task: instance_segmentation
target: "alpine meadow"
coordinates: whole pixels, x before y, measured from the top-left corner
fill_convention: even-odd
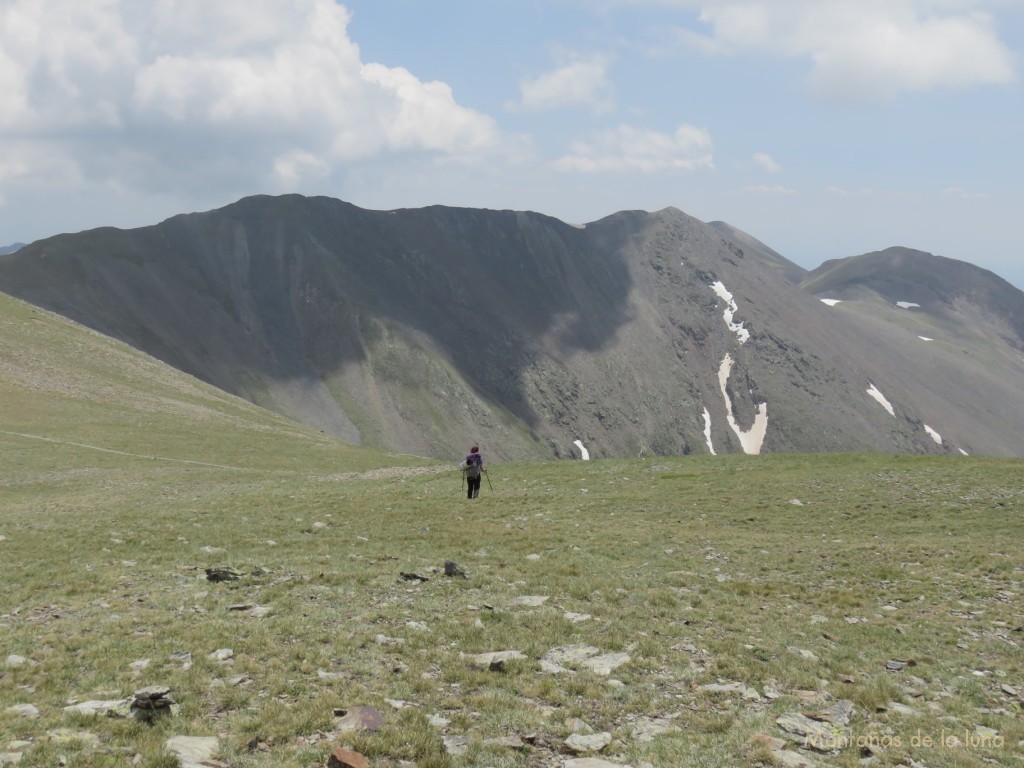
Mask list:
[[[224,214],[189,215],[143,231],[100,230],[33,243],[0,260],[0,623],[0,763],[21,766],[511,768],[730,766],[1011,766],[1024,764],[1024,583],[1024,468],[1015,424],[1021,417],[1019,293],[981,269],[906,250],[865,256],[807,274],[737,229],[701,224],[676,211],[623,214],[581,229],[533,214],[438,209],[372,214],[327,199],[247,199]],[[499,245],[450,254],[456,264],[486,253],[502,282],[468,305],[444,256],[458,237],[479,247],[484,236]],[[466,500],[457,460],[475,439],[489,462],[479,499]],[[490,331],[478,348],[459,340],[474,320]],[[415,232],[396,245],[382,219]],[[750,450],[758,418],[766,420],[759,451]]]

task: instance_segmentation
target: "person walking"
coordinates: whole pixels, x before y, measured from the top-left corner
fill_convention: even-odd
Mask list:
[[[467,484],[467,498],[472,499],[479,496],[482,475],[486,470],[482,456],[477,445],[473,445],[463,462],[460,466],[464,473]]]

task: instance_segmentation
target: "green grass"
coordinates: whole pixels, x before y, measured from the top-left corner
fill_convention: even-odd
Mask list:
[[[383,766],[403,759],[426,765],[530,765],[569,734],[565,721],[574,716],[614,735],[622,763],[681,766],[699,754],[708,766],[742,763],[746,741],[758,730],[776,734],[775,716],[806,709],[800,691],[819,691],[855,702],[854,733],[906,735],[904,746],[882,752],[884,766],[913,758],[931,765],[1011,764],[1023,732],[1019,704],[1000,692],[1001,683],[1021,687],[1022,465],[1017,461],[863,456],[671,459],[498,465],[476,503],[461,498],[457,472],[335,479],[331,473],[273,471],[267,478],[203,467],[167,466],[49,446],[55,460],[85,471],[56,484],[6,478],[1,532],[4,650],[32,660],[0,678],[0,699],[39,706],[39,720],[0,714],[8,738],[35,738],[21,765],[50,765],[45,733],[67,723],[61,708],[71,699],[120,698],[147,684],[171,685],[180,715],[146,728],[110,719],[77,724],[100,736],[102,747],[72,750],[78,765],[114,765],[126,749],[156,762],[166,736],[220,733],[232,766],[309,765],[322,763],[331,746],[332,708],[364,704],[381,708],[390,723],[383,732],[347,738]],[[539,659],[553,647],[581,643],[632,656],[613,676],[622,686],[586,671],[565,678],[540,674]],[[973,730],[980,724],[997,728],[1004,747],[910,748],[910,733]],[[630,738],[634,718],[674,716],[680,730],[643,745]],[[447,757],[428,716],[449,718],[448,730],[481,740],[463,757]],[[511,649],[528,655],[499,673],[473,669],[462,655]],[[696,689],[713,680],[737,681],[778,698],[753,702]],[[483,739],[540,733],[542,747],[521,751],[483,747]],[[247,574],[239,582],[209,583],[202,568],[230,563]],[[879,711],[896,700],[923,712],[915,719]],[[459,562],[470,578],[448,580],[440,572],[446,558]],[[242,602],[271,607],[262,620],[227,608]],[[234,649],[234,663],[226,667],[206,657],[223,646]],[[853,747],[829,759],[832,765],[856,765],[860,753]],[[517,595],[550,595],[541,608],[521,607]],[[171,656],[191,651],[194,666],[185,672]],[[899,673],[885,670],[890,658],[916,662]],[[399,579],[403,570],[431,576],[421,585]],[[591,620],[573,624],[564,612],[591,613]],[[402,645],[380,645],[378,635],[405,640]],[[394,711],[385,698],[415,705]],[[319,671],[339,673],[339,680],[320,680]],[[151,659],[139,674],[129,664]]]
[[[380,767],[411,763],[432,768],[557,766],[574,717],[614,737],[604,757],[631,766],[770,764],[772,752],[748,745],[754,733],[784,736],[774,721],[780,714],[822,709],[829,696],[853,701],[852,743],[824,761],[833,766],[860,766],[860,743],[884,743],[876,764],[946,766],[1021,765],[1022,705],[1000,687],[1023,689],[1024,463],[1016,460],[861,455],[666,458],[494,465],[479,500],[464,500],[458,472],[414,457],[396,457],[342,445],[183,378],[129,350],[18,304],[0,314],[6,361],[0,385],[0,665],[12,653],[29,659],[23,667],[0,666],[0,752],[25,739],[20,766],[75,766],[174,766],[163,745],[171,735],[219,735],[222,761],[236,768],[323,765],[333,745],[346,742]],[[151,724],[65,714],[71,701],[124,698],[147,685],[169,685],[180,710]],[[575,643],[631,658],[607,678],[579,668],[572,676],[542,674],[539,661],[550,649]],[[334,708],[376,706],[387,720],[380,732],[334,735]],[[526,655],[497,672],[474,668],[466,655],[514,649]],[[632,732],[646,718],[668,718],[675,729],[642,742]],[[96,363],[71,377],[57,365],[71,347]],[[231,565],[245,574],[236,582],[209,583],[205,567]],[[699,690],[712,682],[742,682],[761,698]],[[445,752],[442,735],[467,735],[470,748],[458,757]],[[486,742],[508,735],[530,739],[521,750]],[[442,576],[448,558],[467,570],[466,580]],[[263,618],[230,608],[241,603],[270,608]],[[977,726],[994,728],[998,738],[971,742]],[[29,702],[39,709],[36,719],[6,709]],[[524,594],[550,597],[540,608],[518,604]],[[228,664],[209,657],[222,647],[234,651]],[[59,727],[94,736],[59,740]],[[420,584],[399,577],[413,571],[431,577]],[[914,662],[898,672],[885,669],[889,660]],[[909,705],[917,716],[894,712],[891,702]],[[574,624],[566,612],[592,616]],[[961,744],[934,743],[953,734]]]

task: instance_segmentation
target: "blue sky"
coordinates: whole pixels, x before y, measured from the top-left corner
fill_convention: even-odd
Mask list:
[[[444,205],[534,210],[579,224],[622,210],[676,207],[705,221],[726,220],[809,269],[827,260],[900,244],[979,264],[1024,287],[1024,102],[1021,90],[1024,0],[349,0],[0,0],[0,245],[105,225],[131,227],[154,223],[177,213],[215,208],[249,194],[294,192],[331,195],[373,209]]]

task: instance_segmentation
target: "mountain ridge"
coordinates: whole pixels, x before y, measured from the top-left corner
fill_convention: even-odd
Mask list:
[[[825,306],[816,293],[838,290],[840,283],[803,270],[756,239],[724,223],[705,224],[677,209],[623,211],[578,227],[540,213],[444,207],[369,211],[336,199],[254,196],[213,211],[175,216],[159,224],[132,230],[101,229],[39,241],[0,261],[0,289],[125,341],[211,384],[350,442],[440,457],[458,455],[474,440],[489,445],[495,458],[575,457],[579,440],[593,456],[722,452],[866,450],[1024,454],[1017,432],[1024,403],[998,376],[1022,390],[1012,313],[1023,295],[1006,293],[1002,314],[967,303],[954,315],[918,312],[910,329],[906,310],[881,320],[862,308],[887,303],[878,286],[857,285],[868,299]],[[1003,416],[962,406],[980,382],[990,389]],[[921,337],[958,322],[972,329],[925,351]],[[919,358],[950,383],[917,380],[904,368]],[[896,404],[892,416],[868,392],[876,386]],[[966,344],[973,345],[975,359],[961,360]]]

